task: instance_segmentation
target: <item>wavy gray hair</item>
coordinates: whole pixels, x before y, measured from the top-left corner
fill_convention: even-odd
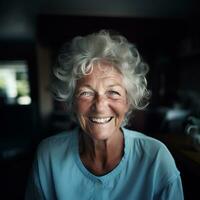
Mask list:
[[[108,31],[102,30],[102,31],[85,36],[84,37],[80,36],[75,37],[72,42],[64,45],[58,57],[57,64],[53,71],[56,78],[53,84],[53,91],[57,100],[62,100],[66,101],[70,113],[74,116],[73,107],[73,103],[77,80],[91,72],[93,68],[93,65],[97,62],[101,62],[101,60],[105,60],[110,63],[122,74],[129,104],[129,111],[125,117],[124,126],[128,121],[128,119],[131,113],[134,109],[144,109],[148,104],[149,92],[147,89],[147,82],[145,76],[148,71],[148,65],[142,61],[141,57],[138,51],[134,45],[128,42],[126,38],[120,35],[115,34],[111,35]]]

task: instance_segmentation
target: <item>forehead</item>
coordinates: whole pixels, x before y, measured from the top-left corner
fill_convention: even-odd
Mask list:
[[[93,65],[93,67],[90,73],[84,76],[80,79],[78,81],[78,85],[86,83],[93,82],[97,83],[97,82],[101,83],[102,82],[106,82],[112,84],[121,84],[122,86],[123,78],[122,74],[112,65],[108,63],[104,62],[102,63],[100,63]]]

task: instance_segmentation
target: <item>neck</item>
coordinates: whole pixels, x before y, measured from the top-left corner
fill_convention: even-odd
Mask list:
[[[110,171],[116,167],[119,163],[123,155],[124,143],[124,139],[121,130],[119,130],[115,135],[114,133],[113,137],[107,140],[99,141],[100,140],[95,140],[91,138],[86,134],[85,133],[81,133],[79,143],[79,149],[80,157],[82,161],[86,168],[96,175],[100,175],[108,173]]]

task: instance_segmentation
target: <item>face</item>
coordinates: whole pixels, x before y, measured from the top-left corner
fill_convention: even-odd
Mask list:
[[[120,132],[120,126],[128,109],[128,103],[127,98],[126,91],[123,85],[123,80],[122,76],[115,68],[110,65],[105,63],[100,63],[102,64],[94,66],[92,73],[89,74],[78,80],[77,83],[75,98],[75,107],[76,113],[83,131],[87,134],[92,138],[98,140],[105,140],[111,138],[116,134]]]

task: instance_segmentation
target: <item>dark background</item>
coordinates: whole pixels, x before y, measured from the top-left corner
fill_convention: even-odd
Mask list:
[[[136,111],[128,127],[141,131],[148,135],[153,136],[157,134],[173,134],[184,135],[188,115],[200,117],[200,105],[199,101],[200,93],[200,30],[199,26],[200,10],[196,0],[159,0],[154,1],[140,0],[70,0],[66,1],[44,0],[27,1],[23,0],[0,0],[0,61],[9,60],[26,60],[28,64],[32,103],[26,106],[0,104],[0,199],[23,199],[27,179],[36,147],[41,139],[65,129],[71,129],[74,125],[65,113],[66,105],[55,101],[49,91],[49,85],[51,81],[51,70],[61,44],[78,35],[84,35],[102,29],[115,30],[123,35],[136,45],[145,60],[149,65],[150,71],[147,77],[148,81],[148,86],[152,93],[149,107],[144,111]],[[182,175],[186,199],[195,199],[194,195],[199,196],[197,185],[198,185],[200,176],[192,173],[192,168],[187,168],[182,161],[176,160]],[[171,111],[179,114],[172,118],[167,117]]]

